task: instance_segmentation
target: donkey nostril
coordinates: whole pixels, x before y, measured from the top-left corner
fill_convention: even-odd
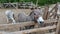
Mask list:
[[[45,22],[40,22],[40,26],[43,27],[43,23]]]
[[[40,24],[43,24],[45,22],[40,22]]]

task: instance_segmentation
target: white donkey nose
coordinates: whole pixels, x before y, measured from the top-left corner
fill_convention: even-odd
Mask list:
[[[40,16],[37,20],[37,21],[39,24],[44,23],[44,19]]]

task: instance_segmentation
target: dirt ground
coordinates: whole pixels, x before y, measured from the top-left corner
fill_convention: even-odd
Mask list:
[[[28,15],[31,11],[30,9],[0,9],[0,24],[4,24],[8,22],[7,21],[5,13],[6,10],[12,10],[14,13],[17,21],[17,17],[18,13],[23,12],[24,12]]]

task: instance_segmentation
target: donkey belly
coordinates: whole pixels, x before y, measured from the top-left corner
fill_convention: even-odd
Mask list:
[[[32,18],[28,16],[26,17],[26,21],[32,21]]]
[[[19,16],[18,19],[19,22],[25,22],[26,21],[26,17],[24,16]]]

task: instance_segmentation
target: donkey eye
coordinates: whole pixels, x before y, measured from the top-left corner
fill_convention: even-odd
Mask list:
[[[34,15],[36,15],[35,12]]]

